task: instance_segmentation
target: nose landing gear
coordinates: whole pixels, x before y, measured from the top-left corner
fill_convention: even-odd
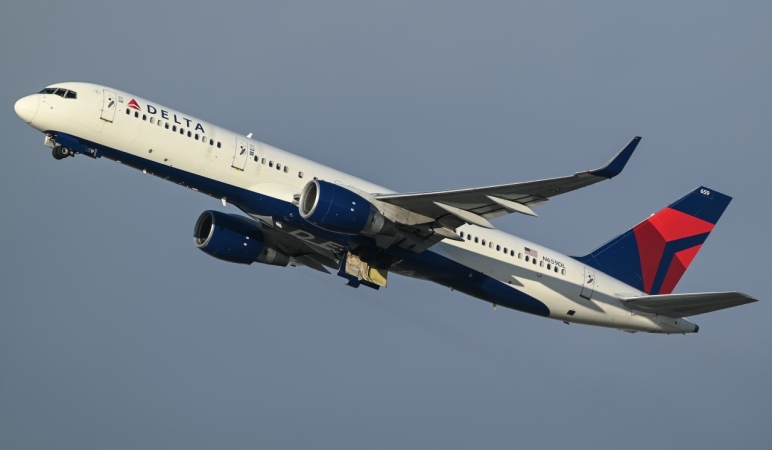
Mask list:
[[[75,152],[68,148],[58,145],[53,148],[52,153],[53,157],[57,160],[63,159],[67,157],[74,157]]]

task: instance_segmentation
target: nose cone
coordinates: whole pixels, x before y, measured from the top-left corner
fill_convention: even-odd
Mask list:
[[[27,123],[31,123],[33,119],[37,112],[39,104],[39,99],[36,95],[31,95],[22,98],[15,103],[14,108],[17,115],[23,120]]]

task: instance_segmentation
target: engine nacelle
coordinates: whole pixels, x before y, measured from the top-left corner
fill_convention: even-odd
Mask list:
[[[342,186],[316,179],[308,182],[302,191],[299,201],[299,211],[302,218],[319,227],[330,231],[349,234],[364,234],[392,236],[396,234],[397,229],[395,224],[384,216],[367,200],[358,194]]]
[[[255,261],[271,265],[286,266],[291,258],[277,249],[271,244],[265,242],[264,236],[258,227],[240,216],[210,210],[202,213],[194,226],[194,244],[201,250],[213,257],[230,262],[244,264],[250,264]]]

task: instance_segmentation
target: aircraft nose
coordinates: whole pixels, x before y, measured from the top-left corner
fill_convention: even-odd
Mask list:
[[[38,110],[39,101],[38,97],[34,95],[30,95],[22,98],[15,103],[14,108],[17,115],[23,120],[27,123],[31,123]]]

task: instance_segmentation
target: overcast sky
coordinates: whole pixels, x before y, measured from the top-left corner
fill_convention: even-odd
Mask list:
[[[316,449],[475,448],[769,448],[772,444],[772,375],[769,283],[770,223],[769,195],[772,56],[772,7],[763,2],[421,2],[191,2],[8,2],[0,15],[0,129],[4,149],[0,177],[0,449],[111,449],[312,448]],[[14,115],[16,99],[61,81],[88,81],[115,87],[402,192],[469,187],[564,175],[601,166],[636,134],[644,137],[621,177],[550,200],[535,219],[518,214],[495,220],[496,227],[571,255],[584,254],[701,184],[735,198],[675,292],[738,290],[760,299],[759,303],[694,317],[701,333],[682,337],[639,334],[562,323],[500,308],[429,283],[393,276],[387,290],[350,289],[342,278],[301,268],[233,265],[212,258],[193,247],[192,227],[203,209],[237,210],[232,206],[106,160],[53,159],[40,134]]]

